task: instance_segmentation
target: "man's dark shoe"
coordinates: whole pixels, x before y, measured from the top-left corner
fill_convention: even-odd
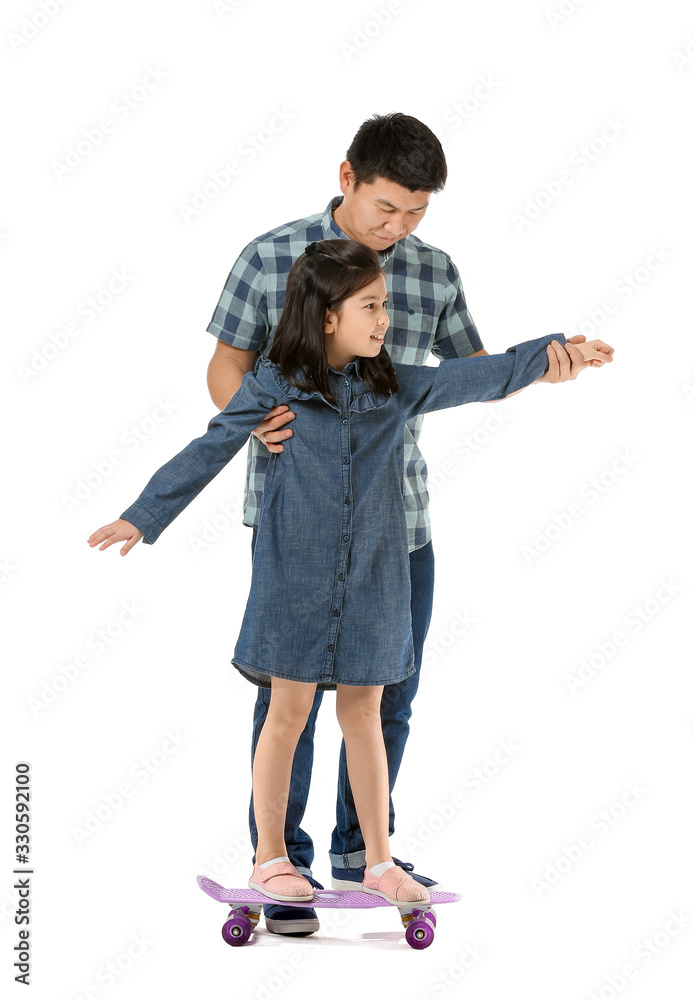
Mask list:
[[[332,866],[332,888],[339,889],[359,889],[363,883],[365,867],[353,869],[342,869]],[[414,867],[411,863],[403,862],[393,856],[393,862],[409,874],[413,879],[427,888],[437,885],[436,881],[425,876],[414,873]]]
[[[319,929],[320,925],[315,910],[309,907],[287,906],[278,903],[263,906],[266,927],[270,932],[293,936],[307,936]],[[323,889],[322,885],[310,876],[303,874],[311,883],[314,888]]]

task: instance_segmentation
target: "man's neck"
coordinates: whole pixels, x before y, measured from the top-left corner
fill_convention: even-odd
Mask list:
[[[332,216],[334,221],[345,234],[352,240],[357,240],[349,225],[349,220],[345,218],[345,214],[344,201],[332,211]]]

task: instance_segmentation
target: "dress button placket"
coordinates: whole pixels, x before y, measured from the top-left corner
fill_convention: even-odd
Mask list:
[[[334,662],[334,654],[340,625],[345,583],[347,559],[352,526],[351,520],[352,506],[350,471],[351,461],[349,423],[350,383],[347,379],[340,378],[340,462],[342,497],[343,495],[341,526],[341,535],[339,544],[331,613],[329,622],[322,680],[331,681]]]

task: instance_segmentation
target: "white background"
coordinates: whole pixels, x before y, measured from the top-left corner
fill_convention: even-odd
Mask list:
[[[691,794],[694,709],[690,646],[691,534],[690,444],[694,402],[691,306],[693,17],[685,2],[411,2],[340,5],[254,0],[230,2],[44,2],[3,4],[3,163],[0,264],[4,287],[2,612],[4,617],[1,920],[3,980],[14,975],[12,779],[16,760],[33,768],[32,981],[35,998],[194,996],[354,996],[383,975],[385,992],[412,999],[462,994],[474,1000],[526,994],[535,998],[690,997],[694,909]],[[436,940],[426,952],[408,949],[394,911],[322,912],[322,932],[302,941],[259,932],[252,946],[231,950],[218,933],[227,911],[199,890],[194,877],[204,871],[226,885],[245,885],[251,868],[247,824],[254,689],[230,665],[250,578],[250,530],[240,523],[245,449],[151,548],[140,545],[126,558],[88,548],[87,536],[131,504],[153,472],[205,428],[216,411],[206,388],[206,367],[217,341],[205,331],[228,273],[243,245],[272,226],[323,210],[338,188],[338,165],[362,120],[392,110],[417,116],[442,136],[450,174],[417,234],[450,253],[460,269],[469,307],[488,353],[555,331],[601,337],[615,348],[615,362],[562,385],[539,385],[500,405],[476,404],[428,417],[422,443],[429,467],[436,574],[435,606],[410,736],[395,794],[394,854],[463,895],[462,903],[440,909]],[[316,841],[315,877],[328,886],[339,734],[327,694],[317,728],[317,759],[305,825]],[[242,166],[222,189],[209,184],[235,158]],[[217,535],[197,553],[192,542],[216,519]],[[107,291],[114,272],[126,274],[125,284]]]

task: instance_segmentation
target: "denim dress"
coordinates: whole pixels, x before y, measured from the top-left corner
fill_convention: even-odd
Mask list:
[[[149,545],[240,450],[270,409],[285,402],[296,415],[283,453],[272,454],[263,490],[252,569],[251,589],[231,663],[251,682],[267,688],[272,677],[315,683],[324,691],[338,685],[389,685],[403,680],[415,672],[411,624],[408,538],[404,502],[404,425],[413,416],[474,401],[499,400],[538,379],[548,367],[546,348],[552,339],[566,343],[561,333],[509,347],[505,354],[443,360],[438,367],[394,364],[400,389],[395,393],[373,393],[361,376],[359,357],[339,371],[330,367],[328,378],[337,403],[329,402],[317,389],[307,393],[290,384],[275,363],[261,355],[225,409],[210,420],[206,433],[191,442],[154,474],[136,501],[119,516],[140,529]]]

